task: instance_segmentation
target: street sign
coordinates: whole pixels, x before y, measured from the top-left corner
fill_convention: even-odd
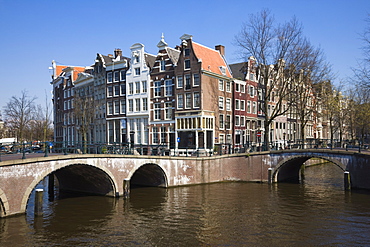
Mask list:
[[[261,132],[259,130],[257,133],[257,137],[261,137]]]
[[[180,142],[180,137],[178,137],[177,140],[177,142]]]

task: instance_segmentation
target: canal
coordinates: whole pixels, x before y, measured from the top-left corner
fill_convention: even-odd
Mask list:
[[[66,197],[57,194],[55,200],[48,200],[48,193],[44,193],[44,216],[33,217],[33,203],[31,198],[25,215],[0,219],[0,246],[319,246],[365,246],[370,244],[370,193],[361,191],[344,192],[343,187],[343,172],[333,164],[327,164],[316,166],[306,167],[304,179],[300,184],[276,184],[272,185],[253,183],[221,183],[164,189],[156,188],[133,188],[129,200],[93,196],[79,197]],[[46,182],[37,185],[42,188]]]

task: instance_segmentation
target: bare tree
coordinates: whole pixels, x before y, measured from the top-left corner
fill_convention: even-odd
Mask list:
[[[10,100],[7,104],[4,110],[5,119],[7,126],[15,132],[17,140],[21,142],[26,141],[24,133],[28,125],[31,121],[33,119],[33,115],[35,111],[35,103],[36,97],[32,97],[28,96],[27,91],[23,90],[20,97],[12,96]]]
[[[277,24],[269,11],[265,10],[256,15],[252,15],[247,23],[244,24],[241,31],[235,38],[235,44],[241,48],[241,53],[246,58],[252,55],[256,61],[258,72],[258,85],[259,111],[263,112],[264,122],[264,142],[269,144],[270,132],[270,126],[277,117],[285,115],[292,106],[293,100],[288,100],[291,92],[289,87],[290,83],[296,79],[296,75],[302,68],[302,63],[297,63],[297,57],[304,57],[307,53],[307,49],[303,49],[306,41],[302,35],[302,27],[295,18],[283,24]],[[269,107],[271,98],[277,99],[273,103],[274,108]],[[293,73],[286,73],[286,68],[294,68]]]
[[[76,93],[74,101],[74,115],[76,127],[77,130],[80,135],[82,143],[83,143],[83,150],[85,154],[87,151],[87,146],[89,139],[89,134],[91,131],[93,127],[94,116],[95,112],[94,100],[93,95],[88,95],[84,94],[81,90],[80,92],[76,91]]]

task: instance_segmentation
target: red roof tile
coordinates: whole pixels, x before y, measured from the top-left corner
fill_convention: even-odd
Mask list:
[[[231,77],[232,77],[228,67],[224,59],[221,55],[218,50],[215,50],[204,46],[194,42],[192,42],[193,51],[198,59],[201,59],[202,63],[202,69],[205,70],[210,71],[217,74],[223,75],[220,69],[221,66],[225,67],[226,71],[226,76]]]

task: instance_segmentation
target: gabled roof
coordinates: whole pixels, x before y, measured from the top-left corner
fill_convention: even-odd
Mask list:
[[[229,77],[232,77],[231,73],[225,60],[218,50],[215,50],[202,45],[192,41],[192,44],[193,50],[197,58],[201,60],[202,64],[202,69],[208,71],[225,76]],[[225,75],[221,72],[221,67],[225,67]]]
[[[238,63],[229,65],[232,72],[234,78],[242,80],[245,80],[248,70],[248,63],[246,62],[241,62],[243,63]]]
[[[166,46],[166,50],[169,57],[173,63],[174,64],[176,65],[177,63],[181,52],[178,50],[173,48],[167,47]]]
[[[148,53],[144,53],[145,60],[148,67],[151,68],[153,67],[156,60],[156,56]]]

